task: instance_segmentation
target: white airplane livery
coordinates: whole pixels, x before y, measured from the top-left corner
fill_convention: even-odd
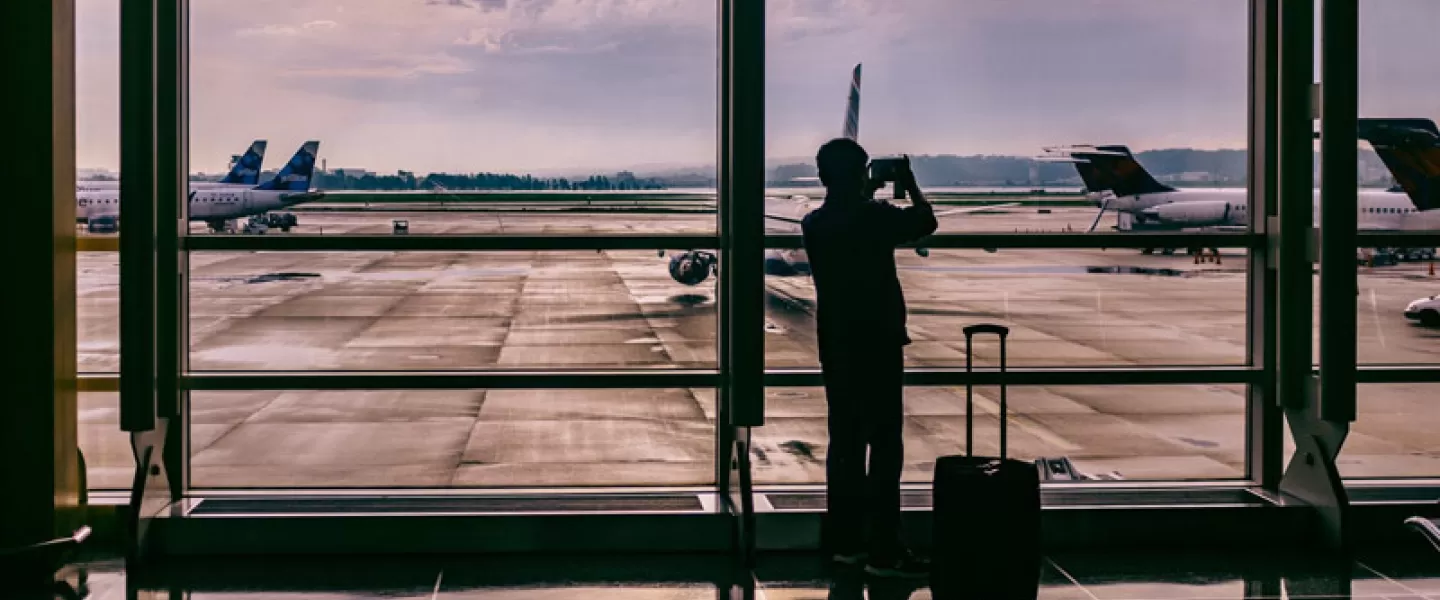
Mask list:
[[[219,181],[190,182],[191,189],[208,189],[230,187],[244,188],[253,187],[258,184],[267,145],[267,140],[255,140],[244,154],[240,155],[228,173]],[[97,191],[118,190],[119,181],[78,181],[76,191]]]
[[[189,220],[204,221],[215,232],[225,231],[228,221],[254,215],[259,215],[323,197],[323,192],[309,189],[314,175],[319,141],[310,141],[305,143],[273,179],[258,185],[234,184],[227,183],[204,187],[192,185],[189,194]],[[119,189],[103,190],[83,190],[77,193],[77,220],[85,221],[97,217],[121,217]]]
[[[675,281],[688,285],[698,285],[708,279],[719,262],[714,252],[691,250],[671,255],[669,266],[669,273]],[[823,201],[800,195],[785,197],[766,196],[765,201],[765,218],[775,223],[798,226],[805,215],[819,207]],[[808,257],[803,249],[771,249],[766,251],[764,265],[766,275],[779,276],[809,275],[810,271]],[[841,137],[858,141],[862,65],[856,64],[852,73]],[[937,217],[994,210],[1016,206],[1018,202],[935,211]],[[929,256],[926,248],[917,248],[916,252],[921,256]],[[797,181],[809,179],[800,177]]]
[[[1160,183],[1144,169],[1124,145],[1048,147],[1047,152],[1066,156],[1073,163],[1100,210],[1090,229],[1094,230],[1107,210],[1113,210],[1117,216],[1116,229],[1121,231],[1205,228],[1245,228],[1249,222],[1247,191],[1239,188],[1221,189],[1177,189]],[[1360,137],[1371,143],[1400,185],[1390,190],[1362,190],[1358,192],[1357,221],[1360,229],[1373,231],[1440,230],[1440,131],[1429,119],[1360,119]]]

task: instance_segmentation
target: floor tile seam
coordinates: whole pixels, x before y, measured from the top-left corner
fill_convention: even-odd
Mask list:
[[[1364,562],[1358,560],[1354,562],[1364,569],[1374,574],[1382,579],[1406,591],[1408,595],[1419,596],[1424,597],[1426,594],[1390,577],[1384,573]]]
[[[1081,583],[1070,573],[1051,557],[1047,556],[1045,559],[1047,563],[1061,574],[1072,584],[1081,590],[1087,596],[1092,600],[1101,600],[1094,593]]]

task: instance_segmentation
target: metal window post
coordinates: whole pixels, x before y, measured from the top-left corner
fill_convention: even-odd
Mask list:
[[[717,0],[717,150],[716,163],[717,167],[716,230],[721,238],[730,230],[729,223],[731,197],[729,158],[731,143],[729,128],[731,105],[729,100],[730,80],[730,8],[732,0]],[[728,328],[732,321],[730,314],[728,269],[722,269],[717,280],[717,360],[720,371],[720,379],[716,395],[716,479],[720,494],[728,495],[734,482],[732,475],[733,464],[738,459],[733,455],[735,439],[734,430],[730,425],[730,393],[733,388],[729,383],[728,370],[722,367],[728,364],[727,356],[730,337]]]
[[[721,252],[720,273],[720,342],[719,355],[721,414],[726,417],[716,425],[722,429],[727,484],[732,507],[739,513],[736,541],[745,562],[753,561],[755,542],[754,513],[749,456],[750,428],[764,423],[764,275],[762,265],[764,246],[764,99],[765,3],[757,0],[720,0],[721,62],[720,143],[719,228]]]
[[[1266,243],[1250,248],[1248,268],[1247,349],[1248,365],[1260,368],[1263,376],[1247,388],[1247,478],[1267,490],[1277,490],[1280,480],[1283,445],[1283,416],[1276,391],[1276,342],[1274,325],[1277,317],[1276,287],[1277,279],[1275,255],[1278,248],[1278,232],[1271,225],[1278,215],[1277,192],[1279,93],[1279,0],[1252,0],[1250,24],[1249,141],[1249,202],[1252,233],[1264,237]]]
[[[160,228],[157,189],[162,172],[157,165],[158,142],[157,43],[159,8],[157,0],[124,0],[120,6],[121,197],[120,313],[121,429],[130,433],[136,471],[131,490],[131,557],[143,561],[150,552],[149,523],[170,505],[173,497],[164,458],[167,420],[161,417],[157,393],[159,381],[159,316],[156,303],[162,262],[156,252]]]
[[[762,267],[764,250],[765,140],[765,2],[753,0],[734,0],[730,3],[729,126],[728,219],[720,237],[725,253],[721,268],[729,274],[726,279],[729,322],[725,331],[730,337],[722,368],[731,387],[729,395],[732,424],[743,427],[760,426],[764,420],[763,382],[764,364],[764,275]]]
[[[1282,478],[1280,490],[1316,508],[1317,538],[1333,549],[1343,549],[1349,544],[1346,526],[1349,501],[1336,464],[1355,413],[1356,269],[1355,259],[1357,192],[1356,188],[1358,17],[1356,0],[1323,0],[1321,19],[1321,91],[1320,95],[1321,185],[1318,207],[1313,200],[1313,143],[1308,121],[1311,115],[1308,89],[1301,95],[1301,76],[1313,76],[1314,9],[1310,0],[1283,4],[1282,91],[1282,144],[1281,215],[1282,223],[1281,307],[1291,313],[1282,315],[1280,374],[1287,421],[1297,448]],[[1318,212],[1320,224],[1320,378],[1317,390],[1310,366],[1309,345],[1311,330],[1298,313],[1311,313],[1310,226]],[[1300,258],[1302,239],[1306,251],[1303,265]],[[1302,143],[1302,118],[1308,120]]]
[[[156,298],[157,417],[167,421],[164,459],[172,498],[177,498],[188,486],[188,443],[188,411],[182,410],[184,394],[180,386],[181,375],[186,372],[188,343],[187,261],[180,241],[188,222],[188,0],[160,0],[157,10],[156,124],[157,138],[156,169],[157,174],[156,233]]]
[[[1322,15],[1321,60],[1322,86],[1321,98],[1320,265],[1320,414],[1324,420],[1339,423],[1353,422],[1356,414],[1356,328],[1357,264],[1355,258],[1357,222],[1358,52],[1358,0],[1324,0]]]

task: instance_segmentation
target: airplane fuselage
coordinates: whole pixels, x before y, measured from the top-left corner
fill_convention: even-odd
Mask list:
[[[219,222],[256,215],[289,207],[314,198],[314,193],[273,190],[261,190],[248,186],[226,186],[199,188],[192,187],[189,202],[189,219],[193,221]],[[85,190],[77,193],[77,220],[84,221],[97,216],[118,216],[120,212],[119,189],[106,190]]]
[[[1240,188],[1218,188],[1214,189],[1184,189],[1166,192],[1109,198],[1109,206],[1119,213],[1130,216],[1129,228],[1122,225],[1121,229],[1175,229],[1213,227],[1242,227],[1250,224],[1247,190]],[[1440,211],[1419,211],[1405,193],[1379,190],[1362,190],[1358,192],[1357,221],[1359,228],[1371,230],[1440,230]],[[1318,206],[1318,190],[1316,190],[1314,206]]]

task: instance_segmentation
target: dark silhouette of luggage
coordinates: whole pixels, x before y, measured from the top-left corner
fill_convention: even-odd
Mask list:
[[[1038,590],[1040,546],[1040,478],[1036,463],[1009,459],[1005,416],[1008,409],[1005,383],[999,385],[1000,456],[974,456],[973,378],[966,384],[966,455],[945,456],[937,459],[934,475],[933,512],[933,557],[932,586],[937,597],[1034,598]],[[973,374],[973,337],[982,334],[996,334],[1000,340],[1000,369],[1003,376],[1006,370],[1006,342],[1010,331],[1002,325],[984,324],[965,327],[967,373]]]

